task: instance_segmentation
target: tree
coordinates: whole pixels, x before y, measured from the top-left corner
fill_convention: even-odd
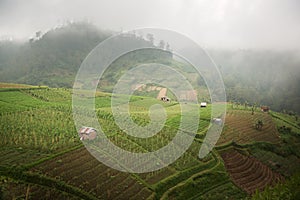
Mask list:
[[[42,37],[42,33],[43,32],[39,31],[37,32],[36,33],[36,38],[39,39],[40,39],[41,35]]]
[[[146,36],[147,40],[151,42],[151,44],[154,44],[154,38],[153,34],[148,33]]]
[[[263,121],[262,120],[258,120],[255,125],[255,128],[258,130],[262,130],[263,125]]]
[[[244,103],[245,111],[247,109],[248,103],[246,100]]]
[[[165,45],[165,42],[162,40],[160,40],[159,45],[158,47],[162,49],[164,49]]]
[[[171,51],[169,43],[166,43],[166,49],[167,51]]]

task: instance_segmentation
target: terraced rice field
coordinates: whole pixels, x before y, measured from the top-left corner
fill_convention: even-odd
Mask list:
[[[280,137],[272,118],[269,114],[260,112],[256,112],[253,116],[250,111],[238,110],[230,110],[226,116],[225,122],[225,126],[217,145],[221,145],[233,141],[240,144],[244,144],[253,142],[258,141],[262,141],[267,142],[276,143],[280,141]],[[255,124],[258,120],[262,120],[264,124],[262,130],[255,130]]]
[[[56,179],[64,181],[67,184],[81,189],[89,193],[99,199],[145,199],[153,193],[139,181],[135,179],[135,177],[128,173],[124,173],[110,168],[101,163],[93,157],[90,154],[84,147],[79,149],[45,162],[32,169],[32,173],[41,173]]]
[[[67,199],[77,200],[81,199],[81,198],[71,195],[67,193],[64,193],[55,189],[46,187],[42,187],[38,185],[34,185],[21,183],[17,183],[13,181],[8,179],[9,180],[5,180],[5,184],[2,184],[2,188],[5,188],[6,191],[4,193],[6,197],[6,199],[64,199],[69,200]]]
[[[285,180],[280,174],[274,172],[267,166],[263,164],[255,158],[251,156],[246,156],[242,154],[235,150],[230,150],[221,154],[225,164],[226,169],[229,173],[231,178],[235,184],[241,188],[249,194],[253,194],[257,190],[263,190],[266,186],[270,185],[274,185],[274,184]]]
[[[288,177],[299,169],[299,156],[297,148],[300,139],[296,134],[292,137],[286,133],[282,134],[280,138],[271,114],[257,112],[252,116],[250,111],[242,110],[229,110],[225,124],[225,128],[218,142],[219,146],[203,159],[199,159],[198,154],[210,122],[211,105],[198,111],[201,117],[198,124],[193,123],[181,128],[189,134],[187,127],[199,128],[196,137],[186,152],[170,165],[157,171],[139,174],[133,174],[120,172],[108,167],[97,160],[85,149],[80,141],[72,119],[71,91],[67,89],[47,88],[32,88],[26,89],[12,88],[0,92],[0,132],[1,136],[0,161],[0,200],[2,190],[4,199],[129,199],[224,199],[242,199],[253,194],[256,189],[262,190],[267,185],[283,180],[282,176],[272,171],[268,166],[283,166],[276,171]],[[165,103],[152,97],[132,96],[129,103],[130,115],[134,122],[141,126],[147,125],[150,120],[148,110],[154,104],[162,104],[168,116],[165,125],[155,136],[145,139],[131,136],[120,129],[115,122],[111,109],[111,94],[103,93],[96,93],[96,114],[104,132],[110,141],[121,148],[133,152],[152,152],[168,144],[176,134],[181,120],[180,105],[175,101]],[[254,125],[258,119],[263,120],[264,125],[261,131],[255,130]],[[246,156],[235,150],[227,150],[237,146],[254,156]],[[150,160],[141,165],[145,166],[153,161]],[[287,163],[294,167],[287,167],[282,165]],[[285,124],[290,124],[288,119],[284,119]],[[103,154],[103,159],[111,159]],[[179,142],[174,148],[180,148]],[[97,144],[97,139],[90,144]],[[121,162],[127,158],[120,158]],[[290,173],[284,173],[285,169]],[[280,117],[275,118],[282,121]]]

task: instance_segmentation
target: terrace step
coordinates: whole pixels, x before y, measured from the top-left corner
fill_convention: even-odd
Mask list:
[[[249,194],[253,194],[256,190],[256,189],[260,190],[264,189],[267,185],[271,185],[275,182],[283,181],[285,179],[279,174],[274,172],[266,165],[262,163],[254,157],[250,156],[246,156],[242,154],[235,150],[231,150],[221,154],[225,164],[226,169],[229,173],[231,178],[232,178],[234,183],[245,191]]]

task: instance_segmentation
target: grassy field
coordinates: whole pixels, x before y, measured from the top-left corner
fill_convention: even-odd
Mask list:
[[[262,173],[277,173],[287,179],[292,175],[298,172],[300,167],[300,134],[299,119],[286,114],[271,112],[270,114],[257,111],[252,116],[250,109],[243,107],[234,109],[229,105],[224,129],[215,149],[204,159],[199,159],[198,154],[203,139],[210,122],[210,105],[206,108],[199,109],[200,121],[195,139],[188,150],[177,160],[169,166],[153,172],[137,174],[124,173],[110,168],[95,159],[84,147],[78,136],[73,120],[72,111],[72,91],[68,89],[9,84],[1,83],[0,96],[0,150],[0,199],[41,199],[75,199],[225,199],[242,199],[249,198],[251,194],[235,181],[227,167],[227,160],[222,157],[225,152],[242,152],[241,160],[245,156],[249,156],[262,166]],[[147,110],[154,104],[159,104],[164,107],[167,115],[165,126],[153,137],[146,139],[139,138],[128,135],[114,122],[111,107],[111,94],[97,92],[95,101],[97,117],[107,138],[116,145],[131,152],[147,152],[154,151],[166,145],[177,133],[181,119],[180,106],[177,102],[167,103],[162,102],[153,97],[137,96],[131,96],[129,105],[130,115],[134,122],[142,126],[148,125],[150,118]],[[262,130],[256,130],[254,124],[258,119],[262,119],[264,123]],[[255,186],[250,185],[251,191],[255,191]],[[245,160],[245,166],[252,162]],[[281,128],[282,126],[291,127],[291,129]],[[255,184],[265,183],[258,180]]]

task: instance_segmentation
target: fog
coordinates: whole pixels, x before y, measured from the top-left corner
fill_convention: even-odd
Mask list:
[[[66,0],[62,1],[56,0],[49,1],[31,0],[27,1],[17,0],[0,0],[0,38],[17,40],[30,38],[38,31],[45,32],[50,29],[70,21],[86,20],[91,22],[103,29],[111,29],[117,31],[128,30],[137,28],[148,27],[167,28],[184,34],[197,42],[204,47],[215,48],[256,49],[287,49],[291,50],[300,48],[300,1],[296,0],[254,0],[250,1],[238,0],[191,0],[187,1],[183,0],[125,0],[121,1],[113,0],[94,0],[90,1],[78,0]]]

